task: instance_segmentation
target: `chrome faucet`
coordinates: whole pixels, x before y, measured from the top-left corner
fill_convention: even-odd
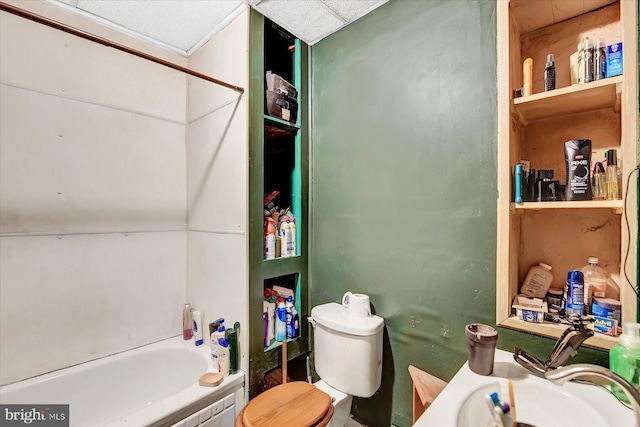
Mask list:
[[[622,377],[606,368],[597,365],[585,364],[575,364],[547,371],[545,377],[555,384],[563,384],[568,381],[584,375],[595,376],[609,380],[614,383],[623,390],[631,403],[634,413],[636,421],[636,427],[640,427],[640,394],[634,386]]]
[[[578,347],[588,338],[593,336],[594,332],[586,328],[582,322],[576,322],[566,329],[554,346],[547,361],[543,362],[519,348],[515,348],[514,353],[514,359],[519,364],[535,375],[544,378],[546,372],[563,366],[569,358],[576,355]]]

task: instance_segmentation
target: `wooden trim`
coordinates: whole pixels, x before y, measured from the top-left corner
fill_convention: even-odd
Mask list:
[[[501,0],[497,2],[497,117],[498,123],[497,134],[498,138],[497,151],[497,188],[498,192],[497,205],[497,245],[496,268],[496,322],[498,323],[504,320],[504,314],[510,312],[509,283],[509,268],[511,255],[507,252],[503,253],[505,248],[509,249],[510,221],[509,205],[511,200],[510,189],[511,174],[510,169],[510,93],[511,89],[509,67],[509,52],[510,40],[509,17],[509,1]]]

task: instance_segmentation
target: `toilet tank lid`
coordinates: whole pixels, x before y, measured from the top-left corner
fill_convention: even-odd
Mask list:
[[[343,306],[336,303],[328,303],[313,307],[311,313],[311,317],[319,324],[328,328],[347,334],[361,336],[366,336],[373,335],[381,331],[384,325],[384,319],[375,315],[360,318],[348,316]]]

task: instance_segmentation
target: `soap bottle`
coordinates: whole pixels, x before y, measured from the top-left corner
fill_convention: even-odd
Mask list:
[[[183,312],[183,340],[190,340],[193,336],[193,326],[192,309],[190,303],[184,303]]]
[[[610,370],[619,375],[638,388],[640,385],[640,323],[623,323],[623,333],[619,338],[619,342],[610,350],[609,361]],[[624,391],[619,387],[612,383],[611,388],[615,396],[622,402],[630,403]]]
[[[522,285],[520,292],[527,296],[538,298],[544,298],[551,284],[553,277],[551,271],[552,267],[544,263],[540,262],[538,266],[531,267]]]
[[[196,310],[192,312],[193,320],[193,333],[196,347],[197,346],[203,345],[202,317],[202,313]]]

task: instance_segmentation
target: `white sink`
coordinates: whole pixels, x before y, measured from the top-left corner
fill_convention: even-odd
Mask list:
[[[515,399],[517,422],[536,427],[583,427],[588,426],[609,427],[620,427],[633,426],[635,422],[633,411],[620,404],[615,397],[605,390],[595,386],[573,383],[562,385],[555,385],[546,380],[532,375],[514,361],[512,353],[496,350],[493,375],[481,376],[471,372],[466,362],[423,415],[414,424],[418,427],[434,426],[443,427],[488,427],[494,425],[483,395],[498,392],[502,398],[501,384],[508,379],[512,380]]]
[[[612,425],[597,411],[576,395],[550,383],[533,384],[529,382],[519,382],[514,384],[514,393],[516,404],[516,413],[518,422],[541,427],[563,427],[572,425],[591,426],[607,426]],[[467,396],[458,413],[456,427],[491,427],[495,425],[490,415],[484,395],[496,392],[502,397],[500,382],[495,382],[474,390]]]

